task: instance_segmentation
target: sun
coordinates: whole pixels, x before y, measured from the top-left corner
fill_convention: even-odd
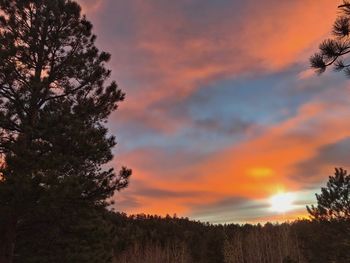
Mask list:
[[[269,198],[270,207],[271,211],[275,212],[282,213],[292,210],[294,206],[295,196],[294,194],[290,193],[279,193]]]

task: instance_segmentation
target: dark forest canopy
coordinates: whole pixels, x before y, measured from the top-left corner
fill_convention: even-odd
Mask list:
[[[313,263],[350,262],[349,248],[350,225],[349,221],[335,222],[301,220],[289,223],[278,224],[252,225],[248,224],[242,225],[231,224],[225,225],[214,225],[193,221],[186,218],[179,218],[168,216],[164,217],[149,215],[136,215],[130,216],[119,214],[110,214],[110,219],[116,227],[116,239],[114,239],[115,257],[117,263],[139,263],[143,262],[162,263],[190,263],[194,262],[203,263],[225,263],[229,262],[236,263],[256,262],[267,263]]]
[[[334,175],[330,176],[326,186],[322,188],[320,194],[316,194],[317,204],[307,208],[310,215],[310,219],[300,219],[293,222],[287,222],[280,224],[273,224],[269,223],[253,225],[249,224],[241,225],[234,224],[216,225],[192,221],[187,218],[180,218],[168,216],[164,217],[153,215],[128,215],[120,213],[110,213],[109,217],[116,230],[116,237],[113,244],[116,262],[123,263],[141,263],[147,258],[148,262],[157,263],[175,263],[179,262],[186,263],[196,262],[205,263],[245,263],[250,262],[267,263],[311,263],[350,262],[350,222],[349,218],[350,182],[348,172],[341,168],[337,168]]]

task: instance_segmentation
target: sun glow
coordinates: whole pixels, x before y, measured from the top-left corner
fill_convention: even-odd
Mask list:
[[[289,211],[293,209],[295,199],[295,195],[291,193],[278,193],[270,198],[269,200],[270,206],[271,211],[275,212],[282,213]]]
[[[272,176],[274,173],[272,169],[264,167],[256,167],[254,168],[253,168],[248,171],[248,175],[249,175],[254,178],[264,178]]]

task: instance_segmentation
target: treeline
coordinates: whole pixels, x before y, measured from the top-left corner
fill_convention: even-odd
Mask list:
[[[253,263],[325,263],[336,262],[343,263],[350,262],[350,223],[346,221],[333,222],[301,220],[290,223],[277,224],[253,225],[248,224],[242,225],[233,224],[223,225],[214,225],[190,220],[186,218],[152,216],[148,215],[138,215],[130,216],[120,213],[114,213],[109,215],[116,231],[113,245],[115,263],[139,263],[143,262],[162,263]]]

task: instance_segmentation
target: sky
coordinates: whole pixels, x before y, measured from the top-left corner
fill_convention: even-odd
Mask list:
[[[84,12],[94,25],[94,32],[97,36],[97,47],[112,54],[112,58],[108,66],[112,69],[112,76],[126,94],[126,100],[110,118],[108,124],[111,133],[117,137],[118,144],[114,150],[115,157],[111,165],[118,169],[123,165],[134,170],[129,187],[115,195],[115,209],[130,214],[138,213],[182,216],[213,223],[249,223],[292,220],[306,216],[306,205],[315,203],[315,193],[323,186],[336,167],[347,167],[349,161],[346,157],[350,146],[350,106],[350,91],[347,78],[341,74],[328,71],[319,77],[310,68],[308,59],[317,49],[320,42],[330,36],[332,24],[338,14],[337,6],[342,1],[332,0],[296,0],[292,1],[220,0],[79,0]],[[288,211],[274,211],[271,207],[271,197],[279,193],[290,193],[293,197],[293,203]]]

